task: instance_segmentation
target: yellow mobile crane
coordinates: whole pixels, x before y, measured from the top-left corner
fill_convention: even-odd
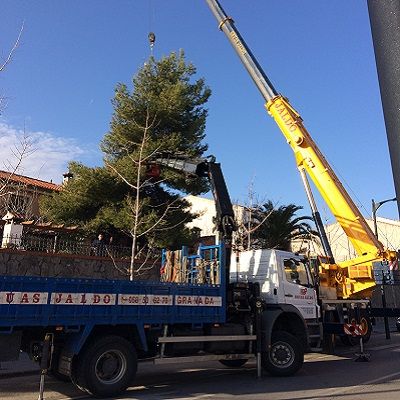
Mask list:
[[[398,258],[396,252],[385,249],[375,236],[370,227],[304,126],[302,118],[285,97],[278,93],[253,55],[238,31],[235,27],[233,19],[227,15],[217,0],[206,0],[219,24],[219,29],[225,33],[257,87],[266,101],[265,106],[268,112],[272,116],[294,152],[297,165],[302,177],[325,252],[330,262],[321,263],[320,267],[321,293],[322,297],[329,291],[335,289],[337,298],[347,298],[368,297],[375,284],[373,272],[373,263],[392,263]],[[358,256],[345,262],[335,263],[317,210],[309,187],[305,172],[310,176],[321,195],[352,244]]]

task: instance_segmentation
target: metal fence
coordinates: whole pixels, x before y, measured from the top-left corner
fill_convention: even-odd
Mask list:
[[[94,243],[86,239],[68,239],[55,236],[48,237],[44,236],[37,236],[30,234],[25,234],[20,236],[4,236],[3,238],[1,247],[6,248],[27,251],[64,254],[79,255],[102,257],[120,259],[129,259],[131,255],[131,247],[109,245]]]
[[[387,262],[377,262],[373,263],[373,270],[375,282],[379,285],[400,285],[400,270],[397,261],[393,265]]]

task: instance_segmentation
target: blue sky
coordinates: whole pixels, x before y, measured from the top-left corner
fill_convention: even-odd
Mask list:
[[[244,203],[251,185],[259,200],[270,199],[280,205],[292,203],[304,206],[307,214],[309,209],[292,152],[272,119],[267,115],[260,95],[225,36],[218,30],[215,19],[204,0],[56,0],[2,0],[0,19],[0,54],[4,58],[16,37],[23,20],[25,25],[21,43],[6,71],[0,74],[0,95],[8,97],[8,105],[0,117],[0,158],[8,158],[8,150],[24,129],[35,141],[36,151],[25,163],[24,173],[59,182],[69,160],[74,159],[89,165],[101,165],[99,142],[108,129],[112,113],[111,101],[117,82],[130,83],[132,75],[141,67],[150,54],[147,36],[150,30],[156,33],[155,58],[183,49],[188,60],[196,65],[199,77],[204,77],[213,94],[208,104],[209,114],[206,132],[209,154],[214,154],[222,165],[232,199]],[[358,0],[267,0],[221,0],[222,7],[235,19],[236,25],[278,91],[287,96],[303,118],[307,128],[364,214],[370,215],[371,199],[381,200],[394,197],[394,188],[389,158],[366,2]],[[379,216],[398,219],[396,203],[387,203],[378,211]],[[333,222],[323,202],[319,202],[322,219]]]

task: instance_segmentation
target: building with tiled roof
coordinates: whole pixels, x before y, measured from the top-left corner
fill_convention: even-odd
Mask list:
[[[46,190],[52,192],[61,190],[61,185],[55,184],[54,183],[41,180],[21,175],[15,174],[11,174],[8,172],[0,170],[0,180],[4,182],[8,180],[11,183],[20,183],[43,190]]]
[[[20,215],[25,219],[37,219],[40,217],[39,208],[39,200],[41,196],[60,191],[62,186],[54,183],[0,170],[0,218],[4,216],[8,211],[14,214]]]

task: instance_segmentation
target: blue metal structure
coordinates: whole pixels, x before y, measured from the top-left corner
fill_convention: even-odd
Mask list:
[[[10,332],[19,327],[37,326],[48,327],[52,326],[73,327],[82,327],[87,324],[94,325],[136,324],[213,323],[221,323],[225,321],[225,284],[223,262],[223,245],[200,247],[198,254],[194,256],[188,256],[190,283],[157,282],[85,279],[55,278],[8,276],[0,277],[0,332]],[[196,284],[194,279],[197,273],[195,260],[199,259],[217,261],[221,284]]]

